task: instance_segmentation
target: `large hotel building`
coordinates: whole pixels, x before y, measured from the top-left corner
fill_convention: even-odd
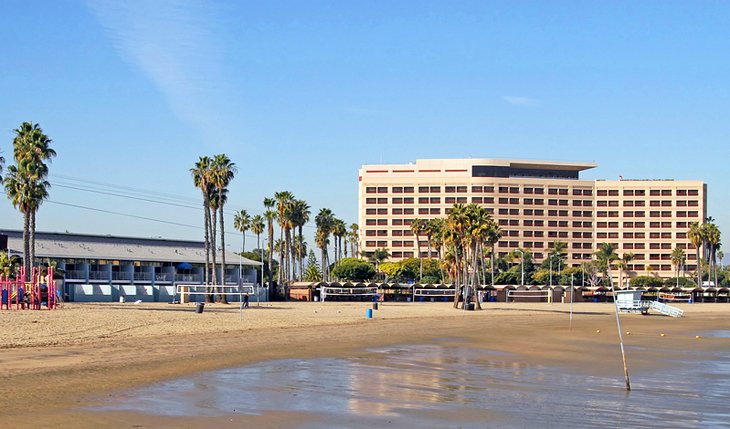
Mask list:
[[[487,208],[503,231],[496,248],[500,257],[517,248],[530,249],[537,264],[544,260],[556,240],[567,243],[567,260],[573,267],[590,260],[598,247],[605,242],[614,244],[619,255],[632,251],[635,257],[629,269],[639,275],[648,274],[671,277],[675,274],[670,255],[675,247],[685,249],[687,261],[685,268],[689,272],[696,269],[695,250],[687,235],[691,222],[702,222],[706,217],[706,186],[702,181],[670,180],[582,180],[579,176],[581,171],[596,167],[594,163],[583,163],[482,159],[442,159],[438,160],[418,160],[414,163],[365,165],[359,171],[359,205],[360,249],[367,254],[378,248],[387,248],[394,260],[418,256],[418,245],[409,225],[414,218],[427,219],[447,216],[454,203],[475,203]],[[425,237],[421,237],[421,256],[428,257]]]

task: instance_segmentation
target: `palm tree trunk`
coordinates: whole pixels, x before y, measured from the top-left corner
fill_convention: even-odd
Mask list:
[[[217,241],[216,235],[217,223],[217,212],[214,208],[211,211],[212,216],[211,227],[211,245],[212,267],[212,279],[213,285],[216,291],[218,291],[218,282],[216,261]]]
[[[30,260],[30,210],[26,209],[23,214],[24,214],[24,229],[23,234],[24,256],[24,265],[26,277],[26,281],[30,281],[32,264]]]
[[[223,208],[224,204],[222,202],[219,208],[220,223],[221,253],[221,261],[222,265],[221,272],[221,276],[222,292],[225,293],[226,291],[225,286],[226,282],[225,278],[226,264],[226,253],[225,240],[224,219]],[[219,302],[224,304],[228,304],[227,295],[223,294],[219,296]]]
[[[299,270],[300,280],[304,279],[303,278],[303,254],[302,250],[303,240],[303,225],[299,225],[298,227],[299,231],[299,240],[300,246],[298,247],[299,259]]]
[[[31,267],[35,266],[35,237],[36,221],[36,217],[37,209],[31,209],[30,214],[30,257]]]
[[[270,294],[273,287],[273,244],[274,230],[272,222],[268,222],[268,256],[269,278],[269,288]]]

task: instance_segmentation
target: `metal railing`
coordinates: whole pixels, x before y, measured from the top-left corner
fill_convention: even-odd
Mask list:
[[[127,281],[131,280],[132,276],[132,274],[128,272],[116,272],[114,271],[110,274],[112,274],[112,280],[127,280]]]
[[[187,282],[198,283],[202,282],[202,275],[196,274],[176,274],[175,277],[175,281],[180,282]]]
[[[148,272],[134,272],[133,275],[133,280],[138,281],[151,281],[152,277],[152,274]]]
[[[86,278],[86,270],[66,270],[65,273],[65,278],[68,279],[78,279],[85,280]]]
[[[89,280],[109,280],[109,272],[107,271],[101,271],[91,270],[93,271],[89,271]]]

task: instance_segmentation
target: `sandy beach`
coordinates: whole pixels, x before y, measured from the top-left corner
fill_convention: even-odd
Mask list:
[[[576,372],[611,374],[622,379],[623,372],[612,304],[575,303],[572,330],[569,326],[568,304],[521,304],[489,303],[483,311],[467,312],[452,309],[449,303],[382,303],[372,319],[365,318],[369,303],[254,303],[240,314],[236,305],[208,304],[202,314],[196,314],[192,304],[68,304],[56,311],[0,311],[0,375],[5,406],[0,407],[4,427],[242,427],[235,419],[154,417],[115,412],[93,412],[85,409],[126,389],[203,371],[238,366],[274,359],[357,355],[369,347],[408,343],[428,343],[438,338],[453,337],[472,347],[516,354],[521,360],[566,367]],[[730,350],[730,338],[708,336],[709,332],[730,330],[730,305],[716,304],[681,305],[686,317],[677,319],[656,315],[621,314],[625,343],[630,348],[629,365],[632,370],[666,365],[667,359],[690,350]],[[287,427],[308,418],[304,413],[275,413],[247,418],[247,423],[259,427]]]

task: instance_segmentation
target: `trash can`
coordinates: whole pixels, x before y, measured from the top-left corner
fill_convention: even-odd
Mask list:
[[[196,303],[196,313],[202,313],[204,309],[204,302],[200,302]]]
[[[372,317],[372,309],[367,309],[366,312],[366,318],[371,319]]]
[[[373,302],[373,308],[374,310],[378,310],[378,302]]]
[[[473,303],[469,303],[465,304],[465,309],[468,311],[473,311],[475,308],[475,304]]]

